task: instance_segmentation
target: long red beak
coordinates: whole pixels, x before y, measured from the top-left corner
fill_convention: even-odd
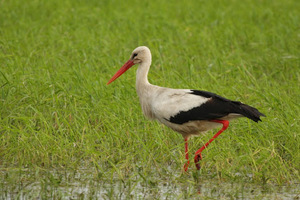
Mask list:
[[[108,82],[107,85],[114,81],[115,80],[125,72],[131,67],[135,64],[133,62],[132,60],[128,60],[116,73]]]

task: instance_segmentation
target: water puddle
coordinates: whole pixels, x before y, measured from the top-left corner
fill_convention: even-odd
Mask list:
[[[154,173],[146,177],[141,174],[134,174],[129,177],[121,179],[117,178],[115,174],[110,175],[106,174],[96,173],[90,170],[62,171],[44,171],[14,170],[0,170],[0,198],[3,199],[188,199],[192,198],[207,199],[288,199],[292,199],[296,200],[300,199],[300,183],[295,183],[283,186],[269,185],[260,185],[244,182],[226,182],[219,180],[208,178],[202,178],[196,181],[191,175],[176,174],[169,177],[160,177]]]

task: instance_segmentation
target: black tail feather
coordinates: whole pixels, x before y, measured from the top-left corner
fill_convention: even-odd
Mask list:
[[[262,117],[260,116],[266,117],[263,113],[259,112],[258,109],[255,108],[245,104],[243,104],[239,102],[241,104],[237,107],[239,107],[239,109],[238,113],[256,122],[261,121],[260,117]]]

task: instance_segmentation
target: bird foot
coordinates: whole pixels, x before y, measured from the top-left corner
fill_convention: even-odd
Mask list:
[[[197,170],[200,170],[201,166],[200,168],[200,164],[199,161],[203,159],[202,158],[201,152],[200,154],[196,154],[194,158],[194,160]]]

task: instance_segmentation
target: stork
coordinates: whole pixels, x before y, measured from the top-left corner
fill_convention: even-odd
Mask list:
[[[229,121],[236,118],[242,117],[246,117],[256,122],[261,121],[260,116],[266,116],[255,108],[237,101],[230,100],[213,93],[199,90],[183,89],[174,89],[156,86],[157,85],[150,84],[147,77],[152,60],[150,49],[145,46],[141,46],[134,49],[129,60],[124,64],[108,82],[107,85],[115,80],[135,64],[139,65],[136,74],[136,89],[140,102],[143,113],[148,119],[155,119],[182,135],[185,141],[185,157],[187,161],[184,166],[184,170],[187,171],[189,165],[188,144],[188,140],[191,136],[200,134],[211,129],[217,128],[222,125],[222,128],[203,146],[199,150],[195,152],[194,161],[197,169],[200,169],[199,161],[202,160],[202,151],[229,126]]]

